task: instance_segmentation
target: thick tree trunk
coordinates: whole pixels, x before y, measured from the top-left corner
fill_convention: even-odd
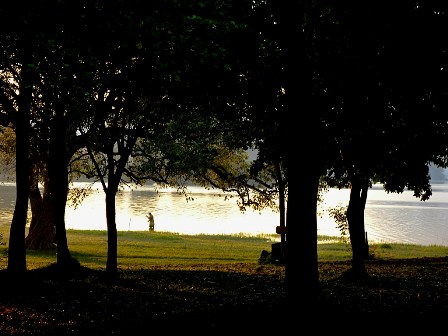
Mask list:
[[[287,222],[288,229],[287,238],[286,281],[288,296],[295,304],[307,304],[311,307],[318,293],[319,289],[318,258],[317,249],[317,203],[319,179],[319,174],[307,168],[306,178],[302,179],[297,174],[293,174],[289,179]]]
[[[116,192],[117,188],[115,188],[109,184],[109,186],[106,192],[106,219],[107,223],[108,245],[108,251],[107,256],[106,271],[109,276],[114,277],[117,273],[118,269],[117,262],[117,251],[118,247],[117,240],[116,215],[116,204],[115,200]]]
[[[26,271],[26,259],[25,236],[28,208],[29,186],[29,125],[32,97],[32,68],[28,65],[32,63],[32,54],[30,41],[25,40],[23,46],[24,57],[21,75],[20,90],[18,105],[18,110],[16,118],[16,200],[14,212],[10,230],[8,254],[8,271],[19,273]]]
[[[360,201],[362,209],[363,216],[362,217],[362,223],[359,225],[362,227],[362,231],[364,235],[363,243],[364,245],[363,251],[364,259],[366,260],[370,259],[369,244],[368,245],[367,233],[365,229],[365,208],[367,200],[369,185],[366,181],[362,188],[361,193],[361,199]]]
[[[30,231],[34,229],[38,221],[39,216],[42,212],[43,204],[43,199],[41,193],[39,189],[38,182],[31,178],[30,187],[29,197],[32,215],[31,221],[29,227]]]
[[[310,44],[307,38],[311,15],[307,15],[308,23],[304,21],[305,13],[310,14],[307,1],[271,1],[276,16],[275,20],[278,24],[277,38],[284,53],[285,75],[284,87],[285,93],[285,111],[281,121],[284,132],[285,155],[288,178],[287,223],[286,284],[291,307],[299,305],[310,314],[314,313],[310,307],[314,304],[319,288],[318,258],[317,249],[317,200],[320,175],[320,143],[319,110],[313,102],[312,93],[312,68],[308,56]]]
[[[48,182],[44,182],[44,193],[42,197],[37,182],[32,185],[29,197],[31,206],[32,216],[28,234],[25,240],[26,248],[32,250],[52,250],[56,248],[55,243],[55,231],[52,219],[52,213],[51,204],[48,191]]]
[[[72,267],[74,261],[71,257],[68,247],[65,224],[65,210],[68,194],[68,173],[67,169],[68,164],[66,140],[66,127],[64,117],[61,111],[57,111],[51,126],[50,137],[50,146],[48,164],[49,187],[51,204],[52,209],[53,221],[56,231],[57,265],[63,270]]]
[[[364,217],[365,201],[367,197],[367,188],[363,188],[359,182],[352,182],[352,184],[349,203],[347,211],[347,219],[352,249],[352,273],[354,277],[362,279],[367,275],[367,273],[364,262],[368,255],[368,246],[365,235],[365,226]]]

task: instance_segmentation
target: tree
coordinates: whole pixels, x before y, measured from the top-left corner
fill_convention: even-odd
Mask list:
[[[14,32],[9,31],[2,34],[1,42],[3,49],[1,61],[2,77],[1,106],[4,119],[7,123],[11,123],[16,132],[16,202],[10,230],[10,237],[8,259],[8,270],[14,273],[20,273],[26,271],[26,259],[24,239],[28,207],[29,183],[28,175],[29,171],[29,119],[32,107],[32,89],[36,79],[33,64],[33,45],[31,33],[34,27],[23,17],[18,16],[16,24],[20,27]],[[16,86],[16,91],[10,86]],[[17,77],[11,77],[16,74],[20,75]],[[21,71],[15,72],[16,68]]]
[[[95,77],[87,93],[90,117],[77,124],[77,130],[86,140],[84,148],[78,151],[80,158],[90,158],[90,163],[85,164],[83,174],[90,178],[95,178],[100,181],[106,196],[106,212],[108,243],[108,252],[106,270],[109,275],[115,276],[117,272],[117,239],[115,197],[122,183],[140,183],[143,179],[133,171],[132,166],[135,159],[132,155],[137,142],[144,137],[150,138],[171,119],[171,112],[163,109],[167,95],[165,86],[169,87],[169,82],[173,81],[172,74],[167,74],[163,69],[169,59],[162,57],[165,52],[168,57],[173,47],[169,21],[157,22],[157,28],[155,32],[153,22],[161,19],[155,17],[142,15],[145,11],[140,6],[140,1],[130,4],[114,3],[97,12],[93,9],[89,14],[87,31],[107,37],[100,42],[88,46],[88,58],[94,61],[96,67],[92,71]],[[163,20],[168,13],[161,12]],[[166,45],[162,43],[164,38],[168,39]]]
[[[285,156],[286,167],[288,174],[287,236],[286,283],[288,294],[292,304],[303,304],[312,303],[318,291],[319,283],[317,256],[317,204],[319,180],[321,173],[321,149],[319,116],[320,112],[313,103],[312,80],[312,74],[307,53],[312,33],[313,8],[310,3],[298,1],[294,2],[279,1],[270,3],[278,26],[277,37],[279,45],[284,54],[283,63],[285,67],[284,81],[285,101],[285,112],[280,121],[280,127],[284,133],[283,143],[288,147]],[[306,122],[306,132],[297,132],[295,120],[299,113],[305,113],[309,116]],[[299,175],[291,172],[300,171],[304,179],[299,179]],[[304,20],[307,13],[308,20]]]
[[[11,121],[16,133],[16,141],[17,147],[16,156],[17,166],[16,182],[18,194],[16,208],[11,226],[9,262],[11,269],[26,269],[25,254],[25,229],[28,206],[28,196],[34,197],[36,189],[35,170],[31,168],[30,155],[39,156],[32,152],[29,139],[32,127],[40,126],[42,132],[48,124],[43,125],[37,118],[38,109],[43,109],[47,112],[51,110],[41,98],[43,93],[42,84],[53,85],[45,76],[43,67],[49,59],[47,56],[53,53],[55,49],[49,48],[58,29],[48,30],[40,23],[52,21],[57,27],[60,22],[50,20],[60,7],[50,3],[35,3],[27,7],[29,11],[25,14],[18,8],[14,8],[10,13],[18,13],[17,16],[11,15],[8,27],[2,35],[3,52],[2,57],[3,80],[2,85],[2,108],[7,114],[12,115],[17,114],[18,118],[13,117]],[[58,259],[67,254],[62,253],[63,244],[58,244]],[[33,177],[33,193],[29,195],[30,189],[30,173]],[[33,198],[33,210],[35,210],[36,201],[39,198]],[[46,152],[41,151],[42,158],[47,158]],[[55,199],[54,194],[50,191],[49,195]],[[48,139],[39,138],[44,142]],[[52,178],[48,180],[52,185]]]
[[[434,139],[436,120],[431,116],[423,120],[417,116],[423,111],[432,115],[440,108],[440,87],[435,86],[433,81],[439,77],[444,64],[431,61],[440,59],[443,48],[428,43],[428,38],[440,30],[437,11],[402,3],[389,6],[389,11],[385,12],[376,5],[365,4],[346,7],[335,7],[328,32],[331,36],[322,38],[322,44],[328,52],[320,61],[320,68],[325,89],[322,100],[328,103],[326,118],[327,130],[334,140],[333,146],[341,154],[339,158],[330,159],[329,177],[333,179],[332,185],[340,187],[350,186],[351,190],[347,216],[353,253],[352,271],[358,278],[366,275],[364,261],[368,257],[368,243],[365,236],[364,213],[368,190],[372,183],[381,182],[387,192],[401,192],[406,188],[413,190],[415,196],[425,200],[431,196],[428,168],[433,153],[439,151],[431,143],[440,142]],[[339,41],[332,46],[326,41]],[[420,54],[420,50],[425,50],[425,55]]]

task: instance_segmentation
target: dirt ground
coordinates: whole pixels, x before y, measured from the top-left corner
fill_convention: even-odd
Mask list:
[[[435,327],[448,312],[448,258],[418,259],[381,261],[373,260],[366,262],[369,277],[362,282],[354,281],[347,276],[350,264],[346,262],[327,262],[319,264],[321,290],[312,321],[304,318],[310,316],[309,311],[298,302],[296,306],[288,303],[284,285],[284,267],[280,265],[263,265],[245,264],[213,265],[208,264],[188,266],[173,265],[141,270],[120,270],[117,278],[112,280],[105,277],[104,272],[81,267],[76,273],[62,276],[51,267],[30,271],[19,279],[12,279],[4,270],[0,275],[1,292],[0,301],[0,335],[144,335],[153,333],[156,328],[165,332],[181,332],[194,331],[198,333],[227,332],[268,334],[282,330],[287,326],[344,329],[354,320],[373,329],[378,328],[378,332],[387,327],[390,332],[394,326],[403,331],[403,325]]]

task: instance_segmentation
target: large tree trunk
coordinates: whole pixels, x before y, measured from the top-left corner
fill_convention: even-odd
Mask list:
[[[311,169],[306,169],[306,173],[302,170],[301,174],[304,173],[307,178],[301,179],[299,173],[293,174],[289,177],[288,198],[287,223],[288,231],[287,236],[286,281],[288,296],[295,304],[303,304],[312,306],[319,290],[318,258],[317,249],[317,203],[319,180],[319,175]],[[288,167],[293,168],[293,164]]]
[[[107,225],[108,243],[108,247],[106,269],[108,276],[114,277],[117,273],[118,269],[117,262],[117,251],[118,247],[117,240],[116,215],[116,202],[115,195],[116,197],[117,188],[113,186],[109,183],[109,185],[106,191],[106,217]]]
[[[16,200],[14,212],[10,230],[8,254],[8,271],[19,273],[26,271],[26,259],[25,236],[28,208],[29,186],[29,139],[30,117],[32,98],[32,66],[32,54],[30,41],[25,39],[23,47],[23,65],[21,74],[20,91],[18,105],[18,110],[16,118]]]
[[[57,264],[62,270],[69,268],[73,265],[74,260],[72,260],[68,247],[65,224],[65,210],[68,194],[68,164],[66,140],[66,127],[64,117],[62,111],[57,111],[51,126],[50,135],[50,140],[48,166],[49,188],[53,219],[56,232]]]
[[[287,223],[286,286],[291,307],[301,305],[309,314],[314,313],[309,308],[314,304],[319,288],[318,258],[317,249],[317,201],[320,172],[320,145],[319,110],[312,101],[312,66],[307,55],[309,51],[309,42],[306,36],[308,29],[304,22],[305,12],[309,10],[307,1],[270,1],[277,15],[278,39],[285,56],[284,63],[286,65],[284,86],[286,111],[281,120],[285,135],[286,165],[288,177]],[[312,16],[308,15],[308,25]]]
[[[362,213],[363,213],[362,217],[362,221],[360,225],[362,227],[362,231],[364,235],[363,244],[364,245],[363,250],[364,259],[366,260],[370,258],[369,246],[367,237],[367,233],[365,229],[365,208],[367,200],[369,185],[366,181],[362,188],[361,193],[361,197],[360,202],[362,209]]]
[[[360,279],[364,278],[367,274],[364,261],[368,258],[368,245],[365,233],[365,229],[364,212],[367,195],[368,186],[364,186],[359,182],[352,182],[350,197],[347,213],[347,219],[352,249],[352,272],[353,276]]]
[[[35,226],[37,225],[38,219],[43,210],[43,198],[42,196],[39,188],[37,179],[35,179],[32,175],[30,178],[30,188],[29,197],[32,215],[31,222],[30,221],[29,231],[34,230]]]
[[[32,250],[52,250],[56,248],[55,243],[55,230],[52,218],[52,211],[48,188],[48,181],[44,181],[44,192],[42,197],[36,180],[32,185],[29,196],[31,208],[32,216],[28,234],[25,240],[26,248]]]

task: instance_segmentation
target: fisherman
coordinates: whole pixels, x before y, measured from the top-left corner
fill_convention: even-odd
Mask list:
[[[147,216],[149,224],[149,231],[154,231],[154,225],[155,225],[154,221],[154,217],[150,211]]]

